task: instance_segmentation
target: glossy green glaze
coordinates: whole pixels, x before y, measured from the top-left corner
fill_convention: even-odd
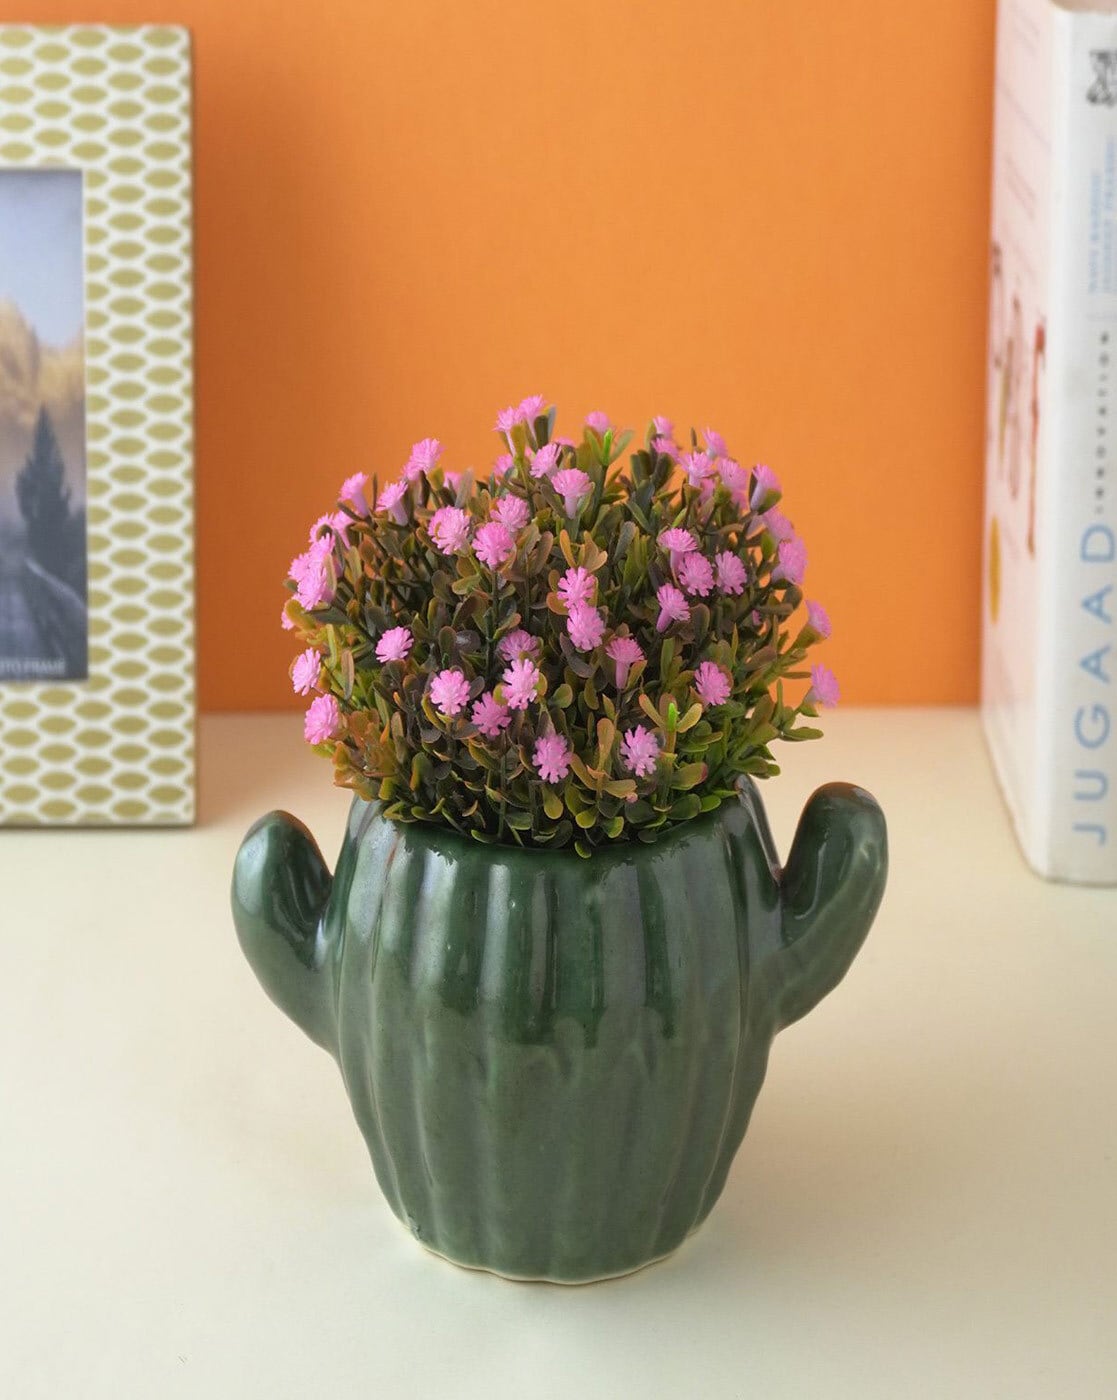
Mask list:
[[[374,805],[355,800],[334,880],[306,829],[284,813],[271,813],[250,830],[236,860],[232,904],[241,945],[269,996],[337,1060],[381,1185],[394,1211],[424,1244],[455,1261],[514,1277],[579,1282],[622,1274],[673,1251],[704,1218],[720,1194],[761,1085],[773,1035],[806,1012],[841,979],[865,937],[883,894],[887,864],[885,821],[875,800],[858,788],[834,784],[815,793],[802,817],[788,865],[781,875],[758,794],[747,786],[739,803],[676,829],[657,845],[628,844],[584,861],[575,855],[483,846],[430,827],[389,823]]]

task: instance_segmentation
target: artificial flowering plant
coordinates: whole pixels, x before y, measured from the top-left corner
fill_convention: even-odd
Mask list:
[[[741,467],[713,429],[680,448],[668,420],[656,417],[625,468],[619,461],[632,439],[597,412],[587,418],[580,442],[554,436],[555,410],[537,396],[497,415],[503,451],[487,474],[449,470],[436,438],[416,443],[399,479],[383,486],[362,472],[343,482],[337,509],[314,523],[308,548],[290,566],[283,622],[304,644],[290,671],[294,689],[312,698],[305,720],[305,738],[334,761],[336,782],[380,803],[391,820],[438,822],[482,841],[590,852],[604,844],[636,838],[646,841],[733,798],[741,777],[775,775],[772,742],[818,738],[821,731],[802,723],[838,700],[837,682],[825,665],[807,666],[808,651],[831,633],[823,607],[803,599],[806,550],[780,509],[781,487],[768,466]]]

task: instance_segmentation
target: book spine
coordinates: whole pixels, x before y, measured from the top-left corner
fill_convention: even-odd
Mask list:
[[[1117,883],[1117,407],[1117,15],[1056,9],[1052,35],[1051,239],[1043,382],[1032,387],[1034,430],[1041,440],[1037,517],[1049,535],[1043,543],[1038,627],[1037,728],[1040,867],[1051,877],[1085,883]]]

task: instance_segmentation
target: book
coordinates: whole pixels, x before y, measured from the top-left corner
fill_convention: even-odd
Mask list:
[[[1041,876],[1079,883],[1117,884],[1117,160],[1117,0],[999,0],[997,34],[984,530],[982,710],[989,747],[1025,858]]]

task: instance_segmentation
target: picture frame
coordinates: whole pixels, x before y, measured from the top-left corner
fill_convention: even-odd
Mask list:
[[[0,24],[0,825],[183,825],[195,820],[195,627],[194,623],[191,50],[189,31],[175,26],[45,26]]]

